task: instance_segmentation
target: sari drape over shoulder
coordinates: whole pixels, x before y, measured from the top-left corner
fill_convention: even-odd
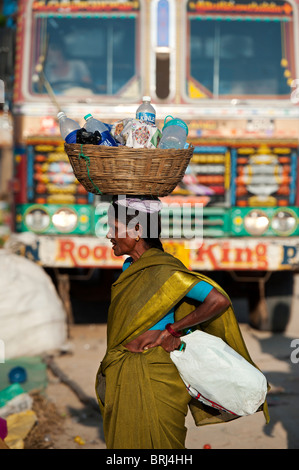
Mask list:
[[[202,274],[188,270],[178,259],[157,249],[149,249],[141,257],[122,273],[112,287],[111,298],[107,324],[107,350],[98,370],[96,381],[96,392],[103,419],[104,432],[107,448],[150,449],[184,448],[186,429],[184,424],[189,405],[196,426],[234,420],[235,416],[206,406],[191,398],[167,352],[161,347],[156,347],[140,353],[132,353],[124,345],[130,342],[149,329],[168,313],[170,309],[176,306],[175,317],[176,321],[192,312],[199,304],[184,297],[194,285],[203,279],[228,298],[226,294],[220,286]],[[220,337],[254,366],[244,341],[231,304],[224,313],[196,326],[202,330]],[[266,422],[270,421],[266,401],[263,407]]]

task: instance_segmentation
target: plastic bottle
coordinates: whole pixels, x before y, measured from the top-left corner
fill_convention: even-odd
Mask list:
[[[94,118],[91,114],[87,114],[84,118],[86,122],[84,126],[86,130],[86,131],[94,133],[94,132],[99,131],[102,137],[102,139],[100,143],[100,145],[112,146],[117,146],[116,142],[110,133],[108,127],[102,122]]]
[[[136,119],[151,123],[151,124],[155,124],[156,112],[154,108],[151,104],[151,97],[147,96],[143,96],[142,101],[142,103],[138,108],[136,112]]]
[[[164,121],[164,126],[162,130],[162,137],[158,146],[159,148],[164,149],[184,149],[186,142],[186,138],[188,134],[188,128],[184,121],[180,119],[176,118],[176,119],[171,116],[167,116]],[[165,121],[170,117],[172,119],[167,122]]]
[[[76,143],[76,136],[77,132],[81,127],[78,122],[75,121],[67,117],[65,113],[60,111],[57,115],[58,121],[59,119],[60,130],[62,138],[68,143]]]

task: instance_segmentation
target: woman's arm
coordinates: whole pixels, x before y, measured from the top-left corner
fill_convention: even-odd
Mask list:
[[[178,333],[184,330],[211,319],[216,316],[224,312],[230,304],[230,301],[223,295],[213,288],[202,303],[192,312],[180,320],[171,324],[171,329]],[[160,334],[155,342],[147,345],[144,349],[146,349],[158,346],[162,346],[168,352],[178,348],[181,342],[180,339],[172,335],[169,331],[165,329]]]

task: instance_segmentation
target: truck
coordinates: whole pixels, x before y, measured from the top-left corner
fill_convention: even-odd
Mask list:
[[[83,117],[89,113],[101,121],[112,124],[127,118],[134,118],[143,95],[149,95],[156,110],[156,124],[161,130],[166,116],[178,117],[188,124],[187,143],[194,145],[194,153],[183,179],[164,201],[162,220],[167,220],[167,237],[162,234],[164,249],[181,259],[189,269],[203,272],[221,284],[235,302],[237,315],[245,315],[252,327],[263,330],[284,331],[290,319],[299,254],[299,197],[298,174],[299,100],[298,0],[231,0],[114,0],[19,0],[16,14],[14,87],[11,108],[13,127],[14,174],[11,186],[13,193],[13,236],[18,237],[18,251],[56,274],[60,291],[68,297],[70,278],[92,272],[100,273],[102,291],[121,268],[123,260],[114,256],[105,235],[105,207],[110,198],[87,192],[75,177],[64,149],[57,120],[57,112],[62,109],[67,116],[84,124]],[[187,204],[189,212],[191,234],[183,238],[177,235],[183,209]],[[200,237],[194,229],[199,220],[195,210],[201,206]]]

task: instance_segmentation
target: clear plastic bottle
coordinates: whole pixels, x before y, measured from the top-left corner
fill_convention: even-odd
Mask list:
[[[186,142],[186,138],[188,134],[188,128],[184,121],[180,119],[176,118],[176,119],[171,116],[167,116],[164,121],[164,126],[162,130],[162,137],[159,143],[158,147],[162,149],[184,149]],[[165,121],[170,117],[172,119],[167,122]]]
[[[78,122],[75,121],[67,117],[65,113],[60,111],[57,115],[57,117],[59,122],[60,130],[61,135],[65,142],[70,143],[76,143],[76,136],[77,132],[81,127]]]
[[[151,101],[151,97],[147,96],[143,96],[142,101],[142,103],[138,108],[136,112],[136,119],[151,123],[151,124],[155,124],[156,112],[154,107],[152,106]]]
[[[84,118],[86,122],[83,127],[87,130],[86,131],[94,133],[94,132],[99,131],[102,137],[102,139],[100,143],[100,145],[112,146],[117,146],[116,142],[110,133],[108,127],[102,122],[94,118],[91,114],[87,114]]]

